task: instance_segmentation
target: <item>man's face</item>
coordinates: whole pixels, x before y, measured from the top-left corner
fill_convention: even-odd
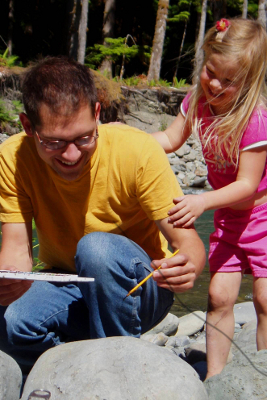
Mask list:
[[[50,113],[48,108],[44,105],[40,108],[40,123],[35,128],[37,134],[33,132],[38,153],[42,160],[46,162],[59,176],[68,181],[74,181],[80,176],[84,168],[96,149],[98,141],[94,139],[92,143],[81,146],[77,146],[73,141],[85,136],[96,136],[97,122],[99,116],[100,106],[97,102],[95,115],[93,115],[89,106],[83,106],[74,114],[70,117],[58,116]],[[63,148],[55,150],[46,147],[43,143],[47,141],[64,141],[68,142]]]

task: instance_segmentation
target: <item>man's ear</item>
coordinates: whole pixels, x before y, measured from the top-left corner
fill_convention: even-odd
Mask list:
[[[24,130],[27,135],[32,137],[34,134],[34,132],[32,130],[32,126],[26,114],[24,113],[20,113],[19,116],[21,122],[23,126]]]
[[[99,102],[97,102],[95,106],[95,119],[97,123],[99,122],[100,114],[101,106]]]

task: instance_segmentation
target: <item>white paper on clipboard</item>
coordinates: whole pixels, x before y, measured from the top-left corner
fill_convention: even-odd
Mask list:
[[[70,274],[51,273],[41,272],[28,272],[16,271],[4,270],[0,270],[0,279],[12,279],[27,280],[31,280],[35,281],[37,280],[41,281],[58,282],[92,282],[96,279],[93,278],[87,277],[79,277],[78,275]]]

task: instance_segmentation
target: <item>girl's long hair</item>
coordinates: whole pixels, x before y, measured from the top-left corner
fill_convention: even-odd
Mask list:
[[[230,110],[225,114],[214,117],[213,121],[202,137],[202,142],[204,147],[215,152],[222,158],[226,158],[237,167],[239,158],[239,147],[242,136],[248,124],[253,111],[257,108],[260,119],[260,109],[259,105],[266,108],[266,101],[264,96],[266,92],[265,81],[267,62],[267,35],[265,30],[259,22],[251,20],[239,19],[230,19],[230,25],[225,32],[218,32],[215,27],[211,28],[207,33],[204,40],[203,49],[205,53],[205,58],[201,68],[205,65],[207,58],[210,54],[221,54],[234,62],[239,66],[235,79],[239,86],[236,98]],[[201,129],[202,119],[198,114],[198,104],[200,99],[204,94],[200,83],[199,70],[194,72],[192,94],[190,98],[189,108],[186,119],[191,131],[196,133]],[[204,108],[209,106],[207,103]]]

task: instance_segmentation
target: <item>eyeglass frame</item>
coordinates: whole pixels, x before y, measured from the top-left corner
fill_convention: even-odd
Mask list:
[[[84,147],[90,145],[90,146],[94,144],[99,137],[99,135],[97,127],[96,128],[96,134],[94,135],[88,135],[82,136],[76,139],[71,141],[61,140],[54,140],[44,139],[40,138],[40,137],[36,129],[34,131],[39,142],[41,146],[42,146],[49,150],[54,151],[61,150],[67,147],[68,144],[74,143],[76,147]],[[61,142],[65,143],[64,146],[54,149],[50,148],[46,145],[45,141],[49,143],[57,143]],[[76,143],[75,142],[82,139],[89,138],[89,137],[92,138],[92,142],[80,145]]]

